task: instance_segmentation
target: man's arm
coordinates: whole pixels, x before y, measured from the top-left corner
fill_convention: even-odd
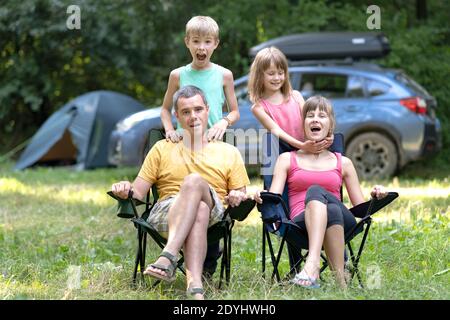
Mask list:
[[[224,198],[228,204],[233,207],[237,206],[243,201],[247,199],[248,197],[246,193],[246,186],[250,184],[250,181],[247,174],[243,159],[238,149],[234,146],[228,145],[224,151],[227,150],[227,158],[229,158],[229,166],[227,169],[229,176],[226,178],[227,184],[228,195]]]
[[[225,197],[225,201],[232,207],[240,206],[239,205],[240,203],[248,198],[247,194],[246,193],[246,188],[244,185],[244,187],[236,189],[230,190],[229,194],[226,196]]]
[[[133,198],[140,199],[138,200],[143,200],[145,196],[151,188],[152,184],[143,179],[137,176],[133,183],[131,183],[128,181],[121,181],[113,184],[111,188],[112,192],[117,196],[123,199],[127,199],[130,190],[134,191],[133,192]]]

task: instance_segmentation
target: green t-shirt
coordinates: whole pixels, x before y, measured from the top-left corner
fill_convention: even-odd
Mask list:
[[[211,68],[204,70],[196,70],[191,67],[191,63],[181,68],[180,73],[180,88],[189,85],[193,85],[201,89],[204,93],[209,106],[208,128],[212,127],[215,124],[222,119],[222,110],[225,100],[225,95],[223,89],[223,68],[213,63]],[[178,128],[181,128],[180,124],[178,122]]]

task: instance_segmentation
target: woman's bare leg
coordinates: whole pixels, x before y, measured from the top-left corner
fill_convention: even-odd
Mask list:
[[[344,270],[344,263],[345,265],[344,256],[345,245],[344,238],[344,228],[340,225],[331,225],[326,231],[323,245],[325,250],[330,267],[335,274],[338,285],[342,287],[346,287],[345,275]]]

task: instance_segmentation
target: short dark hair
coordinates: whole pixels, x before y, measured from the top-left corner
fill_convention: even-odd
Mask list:
[[[178,107],[177,104],[179,99],[182,98],[189,98],[193,97],[197,95],[200,95],[205,105],[208,107],[208,104],[205,96],[203,92],[200,88],[197,87],[192,85],[188,85],[183,87],[176,91],[174,95],[173,96],[173,106],[176,112]]]

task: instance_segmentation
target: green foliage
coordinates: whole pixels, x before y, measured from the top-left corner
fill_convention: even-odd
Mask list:
[[[366,31],[367,3],[361,1],[295,0],[232,0],[221,2],[211,0],[199,1],[159,0],[96,1],[80,0],[75,3],[81,7],[81,30],[66,29],[67,7],[74,1],[64,0],[28,0],[24,1],[4,0],[0,12],[0,150],[7,151],[31,136],[49,115],[70,99],[89,91],[101,89],[116,90],[132,96],[149,106],[159,105],[163,98],[169,72],[174,68],[189,63],[190,56],[183,43],[185,24],[193,15],[210,15],[218,22],[220,29],[220,44],[211,60],[232,70],[236,78],[247,73],[250,63],[248,52],[251,47],[274,37],[300,32],[345,30]],[[450,150],[450,109],[448,105],[450,91],[447,79],[450,61],[450,30],[448,22],[449,4],[445,1],[427,0],[428,16],[427,21],[417,20],[415,1],[400,0],[396,1],[381,0],[376,3],[381,9],[381,30],[390,40],[393,49],[390,55],[381,61],[387,67],[401,68],[438,99],[438,116],[442,122],[444,137],[444,150]],[[442,153],[440,159],[448,159],[450,155],[449,151]]]
[[[69,100],[88,91],[105,89],[119,91],[137,98],[145,103],[153,103],[160,100],[168,73],[167,63],[175,59],[172,54],[175,43],[166,40],[174,31],[174,13],[164,7],[165,1],[78,1],[81,11],[81,30],[68,30],[65,23],[69,15],[65,12],[72,1],[38,0],[31,0],[20,2],[9,0],[0,8],[0,37],[1,41],[0,66],[0,125],[1,137],[14,138],[19,132],[21,137],[28,136],[47,119],[50,114]]]

